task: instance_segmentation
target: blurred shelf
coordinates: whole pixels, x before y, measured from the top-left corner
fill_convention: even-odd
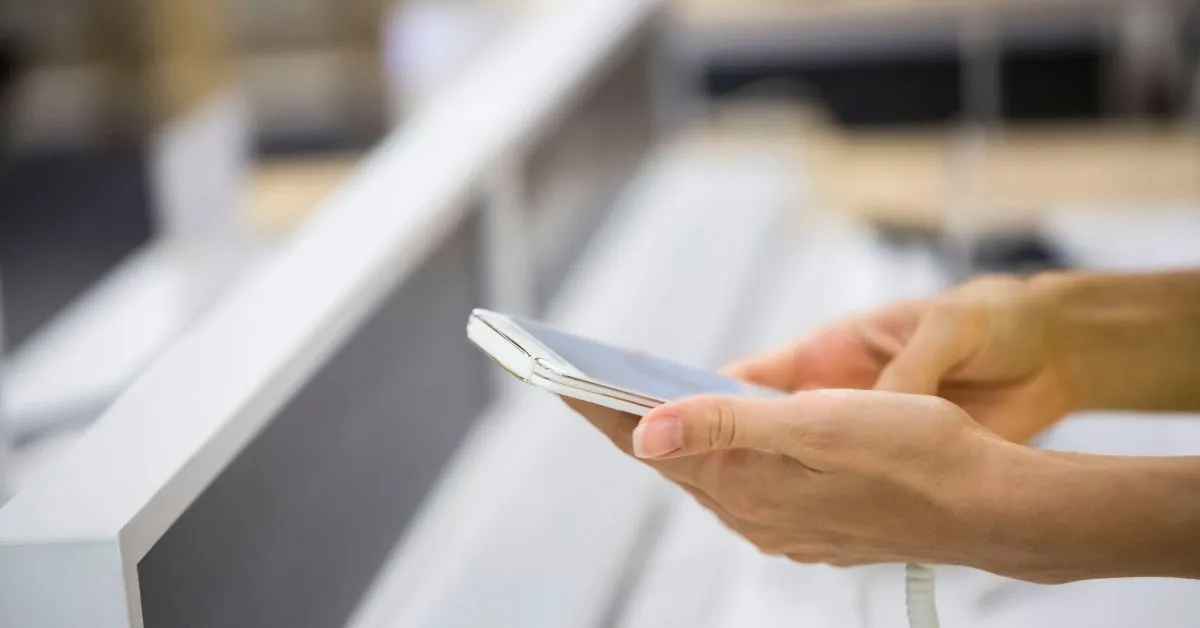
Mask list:
[[[259,165],[251,175],[246,205],[248,226],[259,237],[242,243],[207,240],[188,242],[166,238],[153,240],[131,254],[32,336],[8,358],[0,375],[0,417],[20,442],[60,428],[86,425],[115,398],[136,375],[228,286],[273,249],[272,241],[288,233],[356,167],[359,155],[336,155],[316,158],[275,159]]]
[[[931,130],[892,130],[846,131],[828,124],[813,110],[767,103],[730,105],[718,108],[710,120],[691,129],[685,140],[702,149],[732,155],[765,150],[786,151],[806,186],[810,206],[898,226],[928,229],[940,227],[950,207],[958,218],[966,218],[984,227],[1027,228],[1052,211],[1065,210],[1095,212],[1200,207],[1200,135],[1188,128],[1165,126],[1066,125],[1027,127],[989,134]]]
[[[778,53],[831,53],[867,49],[957,46],[968,18],[985,16],[997,26],[1008,43],[1104,33],[1104,28],[1125,9],[1138,3],[1134,0],[857,0],[850,2],[767,0],[675,0],[675,8],[691,43],[706,54],[737,55],[760,55]]]
[[[1192,4],[1183,0],[1152,2],[1125,0],[860,0],[848,2],[767,0],[674,0],[680,26],[679,49],[693,67],[704,90],[717,97],[764,89],[787,90],[822,99],[848,124],[951,123],[963,119],[1043,120],[1092,119],[1113,114],[1180,113],[1188,89],[1181,73],[1149,71],[1158,60],[1187,59],[1185,36]]]
[[[85,425],[95,418],[233,279],[253,265],[263,251],[236,251],[225,245],[209,242],[184,243],[160,238],[141,247],[66,307],[8,357],[0,374],[0,417],[20,445],[57,430]]]
[[[34,482],[44,475],[50,472],[57,460],[76,443],[86,430],[86,427],[72,427],[52,434],[14,450],[5,468],[5,489],[12,495]]]
[[[1050,210],[1071,206],[1088,206],[1096,209],[1200,201],[1200,137],[1186,129],[1096,126],[1012,130],[1000,134],[958,135],[942,132],[814,133],[807,148],[819,202],[879,221],[925,227],[939,226],[951,207],[955,216],[985,227],[1025,227]]]
[[[797,24],[823,23],[828,20],[864,23],[873,20],[892,20],[904,18],[928,19],[944,15],[959,16],[971,11],[988,11],[1003,15],[1020,13],[1031,19],[1046,11],[1076,11],[1136,4],[1138,0],[854,0],[843,2],[830,2],[826,0],[676,0],[676,5],[683,17],[691,23],[763,23],[769,21]]]

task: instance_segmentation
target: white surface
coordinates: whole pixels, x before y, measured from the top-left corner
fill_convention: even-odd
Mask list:
[[[45,435],[14,449],[10,454],[9,482],[13,494],[25,487],[52,468],[58,457],[64,455],[69,448],[76,443],[85,431],[87,427],[72,427],[55,431],[54,433]]]
[[[452,89],[447,89],[402,132],[388,141],[277,256],[191,328],[129,388],[65,456],[0,511],[0,625],[141,627],[134,565],[187,506],[304,380],[389,290],[418,264],[464,216],[467,197],[489,166],[511,154],[559,109],[570,106],[576,91],[634,29],[656,11],[656,2],[596,0],[560,6],[526,25]],[[99,578],[125,577],[125,583],[97,580],[87,585],[97,591],[128,590],[130,618],[113,612],[112,599],[81,596],[49,600],[45,583],[21,577],[43,567],[68,578],[73,560],[88,561],[96,543],[108,549]]]
[[[1132,271],[1161,269],[1200,268],[1200,201],[1157,206],[1100,208],[1094,207],[1064,207],[1047,214],[1042,226],[1046,234],[1062,245],[1071,258],[1084,267],[1115,271]]]
[[[24,440],[51,429],[81,425],[95,418],[228,283],[238,273],[250,269],[263,252],[231,251],[209,241],[187,242],[157,239],[137,250],[55,317],[8,358],[0,375],[0,416],[14,437]]]

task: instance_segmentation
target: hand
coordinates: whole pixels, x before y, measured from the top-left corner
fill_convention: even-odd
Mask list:
[[[937,397],[856,390],[807,391],[782,399],[704,396],[687,399],[655,409],[643,418],[630,439],[635,454],[679,476],[717,505],[723,522],[767,553],[786,555],[796,561],[848,565],[884,562],[924,562],[967,565],[1012,573],[1021,560],[992,546],[989,535],[994,481],[1004,468],[1029,468],[1041,453],[1013,445],[984,430],[959,408]]]
[[[902,303],[838,321],[797,342],[726,367],[727,374],[760,384],[789,391],[828,388],[878,389],[921,394],[935,394],[955,403],[981,424],[1009,440],[1023,443],[1073,410],[1078,404],[1065,359],[1056,352],[1050,333],[1053,311],[1050,303],[1029,281],[1006,277],[984,277],[930,299]]]
[[[978,425],[960,409],[944,400],[929,396],[854,390],[806,391],[781,399],[711,396],[694,397],[657,408],[641,419],[575,400],[566,401],[628,453],[635,455],[684,488],[728,526],[767,553],[785,555],[796,561],[844,566],[881,562],[927,562],[984,565],[975,559],[983,547],[983,496],[993,449],[1029,450],[1005,442]]]
[[[880,562],[909,562],[965,565],[1033,582],[1058,583],[1090,578],[1145,576],[1200,578],[1200,553],[1194,540],[1200,509],[1200,458],[1127,458],[1044,452],[1007,442],[973,422],[961,409],[938,397],[873,391],[824,390],[797,393],[787,398],[695,397],[661,407],[641,418],[575,401],[569,402],[618,444],[685,488],[730,527],[767,553],[785,555],[794,560],[844,566]]]

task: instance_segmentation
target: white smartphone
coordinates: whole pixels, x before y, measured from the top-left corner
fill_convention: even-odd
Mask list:
[[[656,357],[632,352],[560,331],[538,323],[477,308],[471,314],[467,327],[468,338],[500,366],[518,379],[553,393],[640,416],[659,405],[693,395],[711,393],[763,396],[777,396],[783,393]]]

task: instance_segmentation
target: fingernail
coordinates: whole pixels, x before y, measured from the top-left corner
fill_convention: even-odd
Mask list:
[[[634,455],[640,458],[658,458],[672,454],[683,448],[683,423],[677,416],[661,416],[649,421],[643,421],[636,427],[632,435]]]

